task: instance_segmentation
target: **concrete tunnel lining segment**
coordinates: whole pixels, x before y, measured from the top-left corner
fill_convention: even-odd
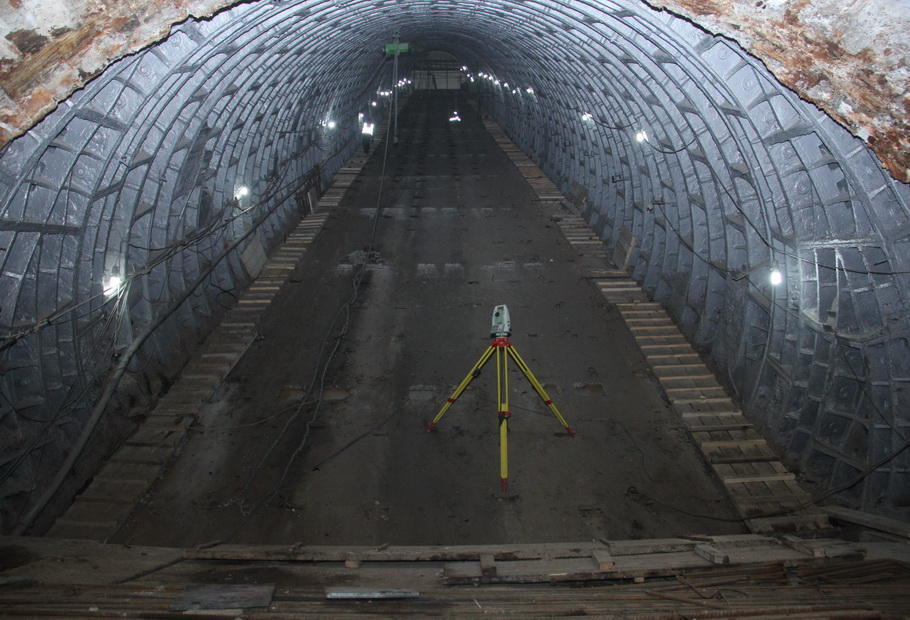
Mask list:
[[[11,531],[67,455],[119,354],[152,325],[111,407],[122,414],[133,402],[148,403],[161,392],[220,313],[219,295],[250,282],[266,253],[295,222],[308,191],[320,188],[358,146],[357,117],[391,80],[381,49],[395,30],[414,46],[451,52],[469,69],[486,109],[584,211],[604,241],[612,246],[626,230],[636,237],[632,273],[672,314],[692,342],[704,352],[756,422],[800,466],[828,486],[838,486],[905,445],[910,401],[910,331],[907,319],[910,288],[910,188],[888,177],[864,143],[776,81],[764,66],[736,45],[682,19],[635,2],[534,3],[501,1],[486,3],[257,2],[235,6],[206,20],[188,20],[162,42],[114,63],[0,153],[0,287],[3,351],[2,530]],[[904,451],[840,497],[856,506],[905,516],[910,492],[910,456]],[[259,228],[212,267],[212,259],[261,219]],[[114,274],[127,280],[116,296],[105,295],[104,286]],[[212,270],[185,303],[175,303],[208,268]],[[781,287],[767,284],[768,270],[776,267],[784,273]]]

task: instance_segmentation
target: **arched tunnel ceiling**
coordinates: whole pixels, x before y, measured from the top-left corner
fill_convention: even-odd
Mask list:
[[[874,150],[895,179],[910,183],[910,75],[910,12],[901,0],[646,0],[647,4],[686,17],[710,31],[736,40],[747,50],[759,57],[780,81],[820,107]],[[78,0],[66,4],[46,1],[4,0],[0,7],[5,39],[0,41],[0,146],[26,131],[64,99],[112,61],[166,36],[171,25],[190,17],[207,17],[235,3],[229,0],[187,0],[172,2],[141,0],[126,3],[115,0]],[[605,2],[532,2],[518,0],[504,3],[497,10],[508,11],[522,5],[525,15],[559,13],[569,28],[573,19],[606,20],[622,3]],[[400,18],[395,7],[409,11],[407,1],[363,2],[336,0],[329,4],[344,11],[335,17],[354,22],[358,14],[388,21],[385,28]],[[484,3],[451,4],[426,2],[443,20],[446,11],[469,15]],[[302,2],[315,7],[328,3]],[[361,38],[363,44],[377,42]]]
[[[378,89],[392,88],[382,47],[396,30],[417,49],[449,51],[468,67],[465,95],[478,99],[518,145],[572,198],[607,244],[614,245],[624,232],[636,237],[632,274],[652,297],[665,305],[693,343],[711,360],[746,410],[794,459],[835,487],[862,473],[864,483],[851,485],[849,501],[873,509],[907,510],[910,505],[910,460],[904,431],[910,418],[910,187],[886,175],[871,150],[817,108],[796,96],[735,43],[636,0],[578,2],[415,0],[378,1],[272,0],[237,5],[208,19],[188,19],[161,42],[103,67],[110,59],[162,36],[167,24],[189,13],[211,14],[220,3],[126,5],[76,4],[92,14],[37,0],[3,5],[14,45],[31,52],[4,64],[4,86],[17,85],[18,126],[7,117],[8,136],[23,129],[69,91],[72,95],[0,154],[0,531],[49,498],[46,483],[75,452],[70,448],[101,419],[102,392],[128,398],[159,396],[220,313],[219,292],[247,286],[265,252],[300,218],[300,195],[319,189],[359,145],[358,113],[369,113]],[[865,55],[849,42],[856,29],[813,22],[819,2],[677,3],[673,8],[712,7],[695,17],[732,33],[735,14],[751,48],[765,44],[783,60],[796,53],[797,32],[811,43],[839,31],[843,72],[826,72],[832,92],[855,76],[834,107],[863,111],[892,130],[907,119],[886,111],[906,98],[906,46],[881,50],[882,63],[895,68],[882,85],[894,96],[859,101],[869,91],[851,69]],[[886,32],[901,20],[877,21],[858,11],[871,5],[856,3],[835,15],[861,20],[863,33]],[[786,30],[774,46],[746,27],[746,13]],[[806,52],[812,75],[822,75],[822,59]],[[880,15],[894,15],[898,4],[879,1]],[[783,272],[777,289],[768,284],[772,267]]]

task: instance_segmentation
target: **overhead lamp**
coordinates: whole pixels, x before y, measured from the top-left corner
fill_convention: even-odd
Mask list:
[[[326,125],[328,129],[334,129],[336,126],[336,122],[333,120],[328,120],[326,123]]]
[[[364,122],[362,126],[362,134],[368,136],[373,136],[375,127],[374,123],[368,123]]]
[[[773,268],[769,274],[769,281],[772,286],[779,286],[783,281],[783,275],[781,271],[777,268]]]
[[[643,130],[639,130],[635,135],[635,137],[636,141],[640,143],[648,140],[648,136],[646,132]]]
[[[461,122],[461,118],[457,110],[455,112],[454,110],[452,116],[448,119],[450,123],[451,122]]]
[[[525,92],[530,95],[533,95],[534,93],[534,89],[530,87],[529,87],[525,89]]]
[[[466,66],[462,66],[461,70],[466,72],[468,69],[468,67]]]
[[[113,274],[106,277],[102,282],[102,288],[105,298],[110,298],[116,296],[119,292],[123,284],[123,280],[119,275]]]
[[[581,115],[581,119],[584,123],[593,119],[593,115],[589,113],[586,112]]]
[[[500,81],[498,80],[494,80],[494,85],[500,86],[498,85],[500,85]]]
[[[372,107],[376,107],[378,105],[376,101],[371,101],[371,105]]]
[[[234,198],[238,200],[248,195],[250,190],[245,186],[241,186],[237,188],[234,194]]]

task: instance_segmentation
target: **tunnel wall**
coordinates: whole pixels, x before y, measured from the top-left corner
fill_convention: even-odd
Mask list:
[[[910,224],[908,188],[889,179],[866,147],[776,82],[735,44],[637,2],[435,1],[275,1],[241,4],[208,20],[189,20],[163,42],[114,63],[43,121],[0,151],[0,325],[4,335],[0,360],[0,530],[30,521],[57,472],[87,432],[100,395],[124,363],[127,372],[94,437],[123,420],[133,402],[142,406],[161,393],[222,310],[261,264],[263,255],[300,216],[305,193],[320,186],[358,145],[357,112],[368,111],[378,85],[389,83],[382,47],[396,32],[416,50],[445,50],[463,61],[502,125],[585,210],[604,240],[613,245],[624,227],[635,235],[634,274],[669,309],[699,348],[706,352],[749,413],[795,462],[828,487],[874,467],[875,473],[840,495],[847,502],[887,512],[904,511],[908,498],[908,452],[886,459],[906,444],[910,350],[907,319]],[[91,473],[87,464],[55,500],[63,503]],[[785,272],[781,287],[766,284],[772,264]],[[124,282],[111,288],[113,274]]]
[[[709,359],[743,407],[794,466],[832,490],[845,487],[838,498],[862,507],[906,517],[910,498],[910,455],[906,450],[910,409],[910,326],[907,319],[910,259],[908,186],[889,179],[868,149],[819,110],[776,82],[763,65],[730,41],[707,33],[688,22],[652,12],[613,19],[607,38],[595,25],[600,17],[590,5],[576,13],[569,29],[565,16],[534,24],[575,53],[546,74],[529,70],[525,62],[480,65],[478,87],[494,105],[495,115],[513,139],[583,208],[594,229],[613,247],[625,228],[636,237],[631,271],[653,298],[666,306],[688,337]],[[773,287],[768,276],[775,267],[784,275],[782,284]]]
[[[295,30],[310,12],[277,10],[271,5],[245,5],[207,21],[188,21],[161,44],[115,63],[30,132],[7,147],[0,158],[0,244],[3,341],[0,416],[2,531],[8,531],[34,502],[77,441],[117,362],[141,339],[146,338],[130,364],[84,458],[95,463],[127,427],[122,418],[162,393],[222,312],[262,266],[266,252],[306,213],[310,190],[317,192],[360,144],[357,113],[368,108],[384,67],[382,51],[349,53],[347,65],[329,64],[321,50],[335,34],[330,27]],[[310,56],[306,71],[299,70],[302,51]],[[76,475],[67,487],[71,495],[81,482]],[[117,275],[123,285],[106,292]]]

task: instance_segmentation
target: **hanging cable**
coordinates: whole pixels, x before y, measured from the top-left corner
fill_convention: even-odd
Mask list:
[[[92,409],[77,438],[57,472],[36,503],[32,505],[13,530],[14,535],[22,535],[58,490],[81,454],[134,356],[145,342],[194,292],[210,275],[225,257],[229,256],[236,248],[258,229],[278,208],[299,191],[301,184],[295,182],[275,203],[258,217],[249,228],[232,241],[203,268],[199,276],[184,289],[159,316],[143,330],[135,335],[131,343],[122,353],[107,379],[103,393]]]
[[[842,265],[838,266],[829,265],[801,256],[786,249],[775,248],[769,239],[758,227],[740,205],[737,199],[721,180],[712,166],[708,165],[707,169],[716,183],[723,191],[729,199],[732,205],[740,214],[762,243],[770,249],[772,253],[777,253],[794,259],[803,263],[826,269],[862,275],[872,275],[893,276],[910,274],[910,270],[893,270],[889,271],[853,269]],[[664,151],[653,146],[648,140],[644,139],[653,150],[665,154],[677,154],[688,148],[688,146],[670,151]]]
[[[225,539],[230,540],[236,536],[250,518],[277,495],[284,483],[292,467],[308,442],[312,428],[318,418],[323,400],[327,372],[349,329],[352,308],[359,297],[368,261],[366,259],[354,266],[351,295],[336,311],[320,345],[317,355],[317,364],[309,385],[294,413],[284,424],[260,459],[257,465],[248,476],[239,494],[226,502],[221,506],[239,505],[242,520]],[[312,412],[306,423],[302,436],[287,460],[277,481],[269,491],[250,507],[246,506],[246,500],[239,496],[247,494],[255,479],[264,467],[268,459],[287,434],[292,424],[298,420],[308,402],[315,404]],[[383,155],[376,201],[376,208],[371,222],[368,249],[374,252],[378,223],[381,217],[381,206],[391,135],[391,106],[385,134]],[[324,353],[333,337],[334,343],[322,359]],[[340,318],[340,326],[335,330]]]

